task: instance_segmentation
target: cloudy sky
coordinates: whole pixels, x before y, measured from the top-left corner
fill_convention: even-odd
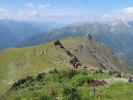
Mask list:
[[[70,22],[80,22],[87,21],[104,20],[114,20],[118,19],[126,21],[129,20],[133,20],[133,0],[0,0],[0,19],[22,20],[35,21],[43,21],[47,22],[51,21]]]

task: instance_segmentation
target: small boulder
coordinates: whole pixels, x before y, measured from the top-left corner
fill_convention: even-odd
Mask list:
[[[37,81],[39,81],[43,80],[44,76],[45,78],[45,73],[39,73],[36,78]]]

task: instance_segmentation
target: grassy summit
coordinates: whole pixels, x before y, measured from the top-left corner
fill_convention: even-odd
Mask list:
[[[72,66],[70,63],[71,58],[68,55],[64,50],[54,45],[54,42],[50,42],[50,43],[42,45],[30,47],[28,48],[13,48],[5,50],[0,52],[0,94],[6,92],[8,88],[10,88],[14,82],[22,78],[29,76],[35,76],[37,73],[42,72],[47,72],[50,70],[55,68],[60,70],[62,69],[66,69],[72,67]],[[111,49],[107,48],[104,46],[100,44],[95,41],[92,42],[89,38],[82,37],[79,37],[75,38],[68,38],[64,40],[61,40],[61,42],[65,48],[71,52],[74,55],[81,61],[83,67],[85,66],[88,68],[99,68],[112,69],[116,69],[121,71],[125,71],[127,69],[126,66],[113,55]]]

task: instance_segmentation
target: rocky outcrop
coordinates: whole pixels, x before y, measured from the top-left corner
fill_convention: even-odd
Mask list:
[[[17,90],[19,88],[23,88],[24,83],[25,85],[28,84],[26,85],[30,84],[35,81],[42,81],[43,80],[45,76],[45,72],[41,72],[43,73],[39,73],[35,78],[32,76],[28,76],[25,78],[19,80],[14,83],[10,89],[11,90]]]
[[[88,80],[87,83],[93,87],[102,86],[108,83],[104,80]]]
[[[79,58],[75,56],[77,55],[72,54],[71,51],[64,47],[64,45],[58,40],[54,42],[54,45],[59,47],[59,48],[63,49],[66,54],[70,57],[70,62],[69,63],[75,68],[73,69],[78,69],[78,67],[82,65],[79,59],[77,59]]]
[[[90,34],[81,42],[77,40],[72,40],[75,41],[70,47],[68,45],[66,49],[65,43],[64,46],[62,41],[62,44],[60,40],[55,41],[54,44],[57,47],[63,50],[69,57],[70,58],[69,63],[76,69],[80,66],[82,65],[85,66],[89,65],[99,67],[100,69],[112,71],[119,71],[123,70],[123,72],[126,68],[113,54],[111,49],[106,47],[102,44],[98,43],[95,38],[91,35]]]
[[[87,49],[86,52],[87,53],[88,52],[96,61],[96,62],[102,69],[107,70],[117,70],[117,68],[113,63],[111,60],[113,59],[113,55],[112,52],[108,52],[110,53],[108,54],[105,53],[109,50],[107,48],[102,45],[98,43],[97,42],[95,38],[89,34],[88,37],[88,38],[85,44],[84,43],[85,48],[83,49]]]
[[[24,84],[28,83],[26,82],[30,83],[34,81],[33,77],[29,76],[28,76],[25,78],[21,79],[17,81],[12,85],[11,90],[15,90],[13,89],[17,90],[16,89]]]
[[[36,77],[37,82],[38,81],[42,81],[45,76],[45,73],[39,73]]]
[[[60,48],[65,49],[63,45],[60,41],[61,40],[58,40],[54,42],[55,47],[56,46],[59,46]]]

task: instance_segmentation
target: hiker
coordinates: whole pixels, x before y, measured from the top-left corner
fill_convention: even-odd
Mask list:
[[[133,83],[133,77],[130,76],[128,80],[129,83]]]

